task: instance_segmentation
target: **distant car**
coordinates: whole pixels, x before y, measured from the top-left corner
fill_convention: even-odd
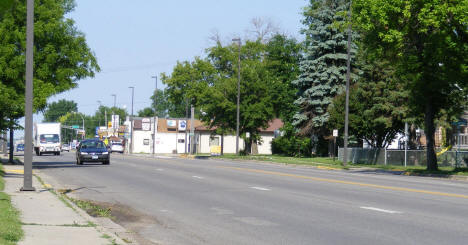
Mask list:
[[[61,150],[62,152],[65,151],[69,152],[70,150],[70,145],[66,144],[63,144]]]
[[[24,151],[24,144],[18,144],[16,148],[16,151],[19,152],[20,151]]]
[[[110,148],[110,152],[118,152],[123,153],[124,151],[124,149],[122,143],[115,142],[113,143],[112,144]]]
[[[86,140],[82,140],[76,152],[76,156],[77,164],[81,165],[85,162],[101,162],[106,165],[110,164],[110,158],[108,150],[105,145],[103,141],[96,139],[90,139]]]

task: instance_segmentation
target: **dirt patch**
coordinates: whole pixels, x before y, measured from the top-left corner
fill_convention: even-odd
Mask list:
[[[132,233],[132,238],[136,241],[141,245],[159,245],[140,236],[138,232],[147,227],[151,225],[157,224],[164,227],[164,224],[153,217],[149,216],[130,207],[122,204],[116,203],[98,202],[94,201],[86,200],[94,205],[99,207],[104,210],[108,210],[113,221]],[[96,217],[96,212],[91,212],[88,210],[86,210],[89,215]]]

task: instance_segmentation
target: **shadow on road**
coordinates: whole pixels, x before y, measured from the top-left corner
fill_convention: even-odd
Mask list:
[[[104,165],[100,163],[88,163],[86,162],[82,164],[84,165],[77,165],[76,162],[68,161],[70,162],[33,162],[33,169],[40,169],[59,168],[74,168],[93,167],[107,167],[110,165]]]

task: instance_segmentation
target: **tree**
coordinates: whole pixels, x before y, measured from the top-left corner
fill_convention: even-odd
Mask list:
[[[344,17],[340,13],[348,8],[347,1],[341,0],[311,0],[309,6],[305,8],[303,14],[305,18],[302,23],[307,27],[301,31],[306,37],[304,58],[300,64],[300,74],[298,78],[294,83],[299,90],[298,99],[294,102],[300,107],[299,112],[294,117],[293,125],[300,129],[300,135],[308,135],[313,138],[322,141],[324,136],[329,134],[326,124],[329,119],[329,115],[328,108],[335,96],[343,92],[345,88],[347,65],[347,33],[342,30],[338,29],[337,24],[344,22]],[[356,52],[356,45],[352,44],[351,58],[353,62]],[[315,146],[318,142],[315,140],[312,142]],[[356,34],[353,32],[353,38],[356,39]]]
[[[156,116],[161,117],[159,118],[164,118],[169,115],[168,114],[171,108],[170,104],[168,100],[168,93],[164,90],[158,90],[151,96],[152,104],[152,108],[155,108],[156,112]]]
[[[362,34],[362,41],[367,47],[383,57],[391,61],[396,68],[399,80],[410,92],[408,103],[414,115],[424,117],[427,154],[427,170],[438,170],[437,161],[434,146],[435,119],[444,111],[453,115],[461,113],[468,87],[468,14],[468,5],[467,1],[410,0],[406,1],[390,0],[383,1],[375,0],[355,0],[353,7],[353,21]]]
[[[384,148],[391,143],[398,133],[401,133],[404,127],[404,120],[409,120],[408,115],[408,107],[406,102],[408,99],[408,92],[397,80],[395,74],[395,69],[388,61],[379,59],[366,53],[363,47],[358,55],[358,62],[362,72],[356,84],[350,90],[349,115],[349,130],[357,139],[362,139],[375,148]],[[330,114],[329,125],[330,130],[338,128],[341,132],[340,135],[343,135],[344,127],[345,94],[343,93],[334,98],[328,110]]]
[[[53,102],[49,104],[44,112],[44,122],[55,122],[62,116],[68,113],[69,112],[78,111],[77,105],[74,101],[70,101],[63,99],[56,102]]]
[[[153,117],[155,114],[153,109],[149,107],[147,107],[139,111],[138,112],[138,116],[141,117]]]
[[[297,79],[299,72],[299,64],[301,57],[302,45],[295,39],[280,34],[276,34],[266,43],[265,50],[266,53],[265,60],[268,71],[271,73],[272,81],[272,96],[275,116],[280,118],[285,122],[291,122],[294,115],[298,110],[298,108],[294,103],[296,97],[297,89],[292,82]]]
[[[94,76],[94,72],[99,70],[96,59],[86,43],[84,35],[78,31],[74,25],[74,21],[64,16],[74,9],[74,0],[68,0],[62,1],[56,0],[35,1],[34,74],[34,110],[44,109],[48,97],[76,87],[78,81],[84,78]],[[0,64],[0,107],[2,111],[0,120],[4,121],[9,118],[14,121],[24,115],[24,105],[25,49],[26,1],[15,1],[2,15],[0,21]],[[6,123],[0,123],[1,127]]]

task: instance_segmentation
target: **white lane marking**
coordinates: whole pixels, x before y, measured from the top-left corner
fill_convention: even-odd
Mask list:
[[[266,191],[270,191],[270,189],[261,187],[251,187],[249,188],[259,190]]]
[[[163,209],[161,210],[159,211],[161,212],[169,212],[169,210]]]
[[[155,170],[159,171],[163,171],[163,169],[159,168]]]
[[[397,211],[388,210],[372,207],[361,207],[359,208],[370,210],[381,212],[393,214],[400,214],[403,212]]]
[[[194,178],[200,179],[204,179],[204,177],[196,176],[191,176]]]

